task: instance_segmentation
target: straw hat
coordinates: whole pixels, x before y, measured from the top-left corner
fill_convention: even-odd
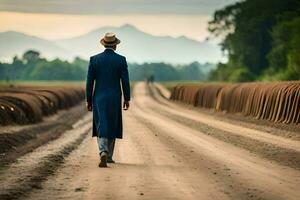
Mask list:
[[[104,37],[100,40],[100,43],[104,46],[113,46],[118,45],[121,41],[116,37],[115,33],[106,33]]]

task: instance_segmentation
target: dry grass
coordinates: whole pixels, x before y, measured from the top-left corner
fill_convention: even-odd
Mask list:
[[[0,87],[0,125],[17,124],[24,124],[40,122],[44,116],[50,115],[56,113],[57,110],[62,109],[66,109],[71,107],[77,104],[85,98],[85,91],[83,86],[81,83],[75,84],[76,83],[71,83],[60,85],[57,84],[59,83],[49,84],[47,86],[45,81],[44,85],[32,84],[29,83],[25,84],[6,85],[2,84]]]
[[[215,83],[211,84],[210,83],[198,84],[179,84],[172,88],[172,92],[171,99],[179,101],[199,107],[209,108],[230,113],[241,113],[245,116],[251,116],[258,119],[266,119],[274,122],[289,123],[300,123],[300,81],[291,81],[289,82],[259,83],[250,83],[232,84],[228,83],[220,84]]]

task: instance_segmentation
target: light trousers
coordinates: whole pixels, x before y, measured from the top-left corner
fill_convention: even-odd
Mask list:
[[[97,137],[98,147],[99,147],[100,155],[103,152],[107,152],[108,154],[108,159],[112,159],[113,156],[115,143],[115,139],[110,139],[102,137],[101,138]]]

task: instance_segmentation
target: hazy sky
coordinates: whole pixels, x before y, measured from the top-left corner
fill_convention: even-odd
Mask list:
[[[143,31],[156,35],[168,35],[176,37],[182,35],[199,40],[203,40],[208,36],[207,27],[207,23],[214,11],[215,10],[237,1],[238,0],[108,0],[13,0],[0,0],[0,31],[14,30],[49,39],[56,39],[76,36],[87,32],[102,26],[120,26],[124,24],[131,24]]]

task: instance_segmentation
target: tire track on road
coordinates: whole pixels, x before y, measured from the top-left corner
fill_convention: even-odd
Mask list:
[[[203,114],[195,111],[184,109],[177,105],[160,96],[155,88],[147,86],[147,90],[152,98],[156,101],[156,105],[165,110],[173,114],[176,114],[180,116],[185,118],[192,119],[195,121],[201,122],[208,125],[212,127],[217,127],[220,129],[224,130],[233,134],[239,135],[269,143],[285,148],[300,152],[300,141],[294,140],[287,138],[279,136],[266,132],[241,126],[226,122],[217,120],[208,115]],[[175,112],[179,109],[184,112]],[[167,106],[160,106],[165,105]]]
[[[139,114],[135,113],[134,115],[137,120],[147,128],[157,135],[157,138],[163,143],[171,149],[176,149],[176,157],[180,158],[180,162],[184,163],[190,170],[194,172],[194,179],[201,174],[206,174],[206,179],[198,178],[199,182],[204,182],[204,183],[208,180],[214,183],[214,187],[215,191],[221,192],[225,195],[230,199],[241,199],[246,200],[261,199],[259,200],[276,199],[272,196],[265,195],[263,191],[255,188],[252,188],[236,177],[235,176],[233,170],[227,167],[227,165],[222,165],[210,159],[207,159],[206,156],[197,152],[194,147],[178,142],[175,138],[166,133],[166,130],[159,128],[156,124],[151,122],[143,116],[146,114]],[[208,197],[204,199],[211,199],[211,197]],[[194,188],[197,190],[197,187]]]
[[[171,93],[163,85],[156,83],[153,85],[156,90],[152,90],[158,95],[153,96],[162,104],[170,108],[175,108],[179,110],[184,110],[191,114],[195,114],[205,118],[216,120],[222,122],[226,124],[234,124],[235,126],[242,127],[243,130],[245,130],[244,128],[257,131],[265,134],[270,135],[278,136],[284,139],[300,141],[300,135],[297,133],[300,133],[300,124],[296,124],[276,123],[266,120],[262,119],[258,119],[248,116],[244,116],[238,113],[232,113],[224,111],[220,112],[213,109],[206,108],[190,105],[192,104],[187,104],[180,101],[170,100]]]
[[[300,171],[300,152],[297,145],[299,142],[299,149],[300,147],[300,142],[294,140],[294,145],[290,148],[285,148],[288,144],[281,145],[276,142],[267,143],[267,138],[263,140],[259,140],[262,138],[254,137],[247,137],[247,135],[238,134],[220,129],[216,127],[213,127],[205,123],[201,122],[201,120],[195,120],[172,112],[168,109],[164,109],[161,105],[157,105],[162,102],[158,98],[153,92],[153,88],[147,88],[150,95],[156,102],[152,104],[146,104],[150,109],[176,122],[192,128],[196,130],[200,131],[205,134],[216,138],[220,140],[234,145],[240,148],[246,149],[253,153],[257,154],[265,158],[276,162],[282,165],[292,167]]]
[[[257,195],[255,199],[298,199],[300,194],[295,187],[299,182],[300,172],[288,168],[284,168],[261,159],[246,151],[210,137],[195,131],[189,127],[184,126],[158,114],[148,106],[154,103],[149,100],[149,95],[141,85],[136,85],[134,97],[134,102],[140,110],[139,118],[144,118],[147,123],[152,125],[159,132],[172,138],[174,143],[181,144],[194,148],[197,154],[211,162],[213,167],[215,166],[217,174],[223,174],[220,170],[224,166],[228,166],[231,172],[234,172],[229,179],[231,185],[233,185],[238,188],[245,187],[240,190],[242,195],[243,193],[250,194],[249,196],[245,195],[242,199],[248,198],[250,199],[254,198],[253,193]],[[252,193],[246,190],[251,188],[255,190]],[[264,192],[254,192],[259,190]],[[197,160],[196,158],[191,160]],[[238,190],[234,191],[238,193]]]
[[[34,191],[27,199],[43,199],[46,197],[51,197],[57,199],[65,198],[72,199],[167,199],[173,200],[190,199],[220,199],[225,200],[230,199],[227,194],[215,187],[215,183],[207,178],[207,174],[194,170],[194,166],[187,165],[182,162],[183,158],[177,153],[177,149],[171,148],[160,141],[153,131],[149,129],[137,120],[131,110],[124,113],[124,138],[121,142],[117,141],[115,156],[116,163],[109,165],[109,168],[98,168],[97,164],[99,160],[97,145],[95,140],[85,140],[67,159],[63,167],[50,179],[43,183],[42,187],[48,189]]]

